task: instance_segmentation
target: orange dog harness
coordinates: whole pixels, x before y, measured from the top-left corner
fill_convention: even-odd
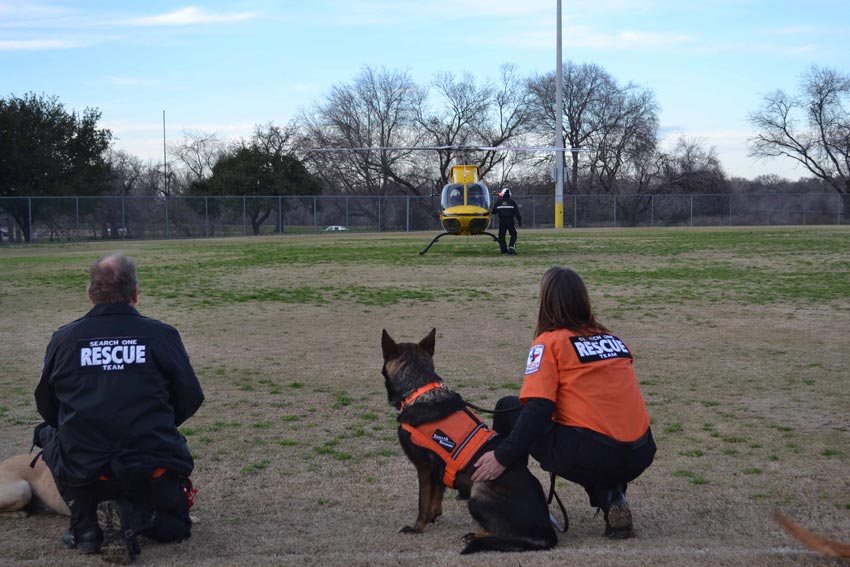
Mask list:
[[[444,485],[454,489],[456,474],[470,463],[472,458],[482,446],[497,435],[472,412],[465,408],[440,419],[414,427],[406,423],[401,424],[402,428],[410,433],[412,441],[418,446],[436,453],[446,463],[443,478]],[[445,387],[439,382],[434,382],[417,390],[402,403],[402,407],[406,407],[422,394],[430,390]]]

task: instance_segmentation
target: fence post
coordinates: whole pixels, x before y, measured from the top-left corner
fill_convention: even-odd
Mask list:
[[[532,195],[532,228],[536,228],[536,196]]]
[[[208,196],[204,196],[205,211],[204,216],[204,228],[205,226],[204,235],[205,237],[209,237],[209,228],[208,205]]]
[[[378,195],[378,232],[382,232],[382,206],[381,197],[382,196]]]
[[[349,205],[350,197],[346,196],[345,200],[346,208],[346,219],[345,226],[350,228],[349,209]]]
[[[76,237],[79,242],[80,239],[80,232],[79,209],[79,196],[75,196],[75,209],[76,231]]]
[[[283,229],[282,206],[282,197],[278,195],[278,234],[283,234]]]
[[[169,222],[168,198],[167,195],[164,197],[165,201],[165,236],[166,240],[170,239]]]
[[[614,208],[613,213],[613,226],[617,228],[617,195],[614,195],[613,208]]]
[[[733,200],[733,196],[730,192],[729,197],[729,224],[731,227],[733,223],[732,219],[733,213],[733,206],[732,204]]]
[[[651,215],[650,228],[654,227],[654,194],[650,194],[651,208]]]
[[[807,207],[808,193],[806,193],[805,195],[804,193],[803,208],[803,224],[805,227],[806,223],[807,211]]]
[[[690,195],[690,200],[689,198],[690,203],[689,220],[689,226],[693,227],[693,195]]]
[[[317,216],[317,197],[313,195],[313,221],[314,231],[318,231]]]
[[[574,207],[573,205],[574,213],[574,217],[573,228],[577,228],[577,195],[574,195]]]
[[[247,197],[243,195],[243,236],[247,236],[247,203],[246,205]]]
[[[843,205],[843,200],[841,194],[836,194],[837,201],[836,216],[836,225],[841,225],[841,212]]]
[[[29,242],[31,245],[34,241],[34,236],[32,222],[32,197],[28,197],[28,220],[29,238]]]
[[[121,197],[121,238],[122,240],[126,239],[126,230],[125,207],[125,197],[123,194]]]
[[[410,197],[408,194],[406,197],[406,232],[410,232]]]

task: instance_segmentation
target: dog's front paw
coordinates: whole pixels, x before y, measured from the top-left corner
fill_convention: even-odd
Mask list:
[[[478,536],[475,532],[469,532],[462,537],[462,543],[465,545],[470,543],[470,542]]]
[[[405,526],[399,530],[400,533],[415,534],[421,533],[423,531],[413,527],[409,526]]]

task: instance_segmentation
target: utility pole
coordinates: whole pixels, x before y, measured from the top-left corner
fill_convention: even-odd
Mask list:
[[[563,185],[565,169],[564,165],[565,161],[563,130],[562,76],[562,11],[561,0],[557,0],[556,79],[556,98],[554,111],[556,119],[556,140],[555,165],[553,172],[555,184],[555,211],[554,228],[564,228],[564,206]]]

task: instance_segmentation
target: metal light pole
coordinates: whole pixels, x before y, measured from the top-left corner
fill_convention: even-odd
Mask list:
[[[165,110],[163,110],[163,148],[164,170],[164,193],[167,197],[168,193],[168,182],[167,171],[168,163],[167,165],[166,144],[166,131],[165,114]]]
[[[562,33],[561,0],[557,0],[557,25],[556,85],[556,98],[554,111],[556,119],[556,142],[555,165],[553,172],[555,179],[555,215],[554,224],[555,228],[564,228],[564,200],[563,196],[564,162],[563,117],[562,88]]]

